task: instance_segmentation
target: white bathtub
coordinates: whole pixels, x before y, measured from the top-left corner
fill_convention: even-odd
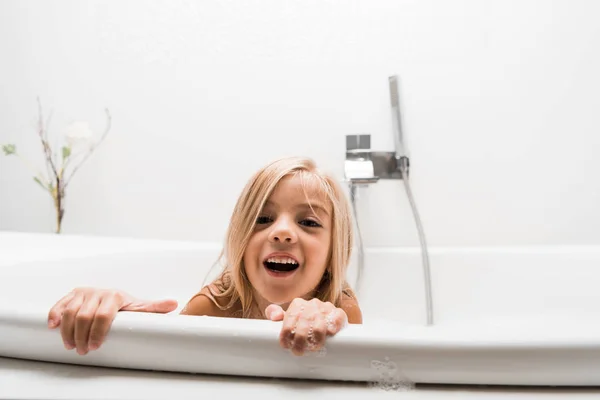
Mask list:
[[[217,244],[27,234],[0,232],[0,397],[22,398],[121,398],[130,390],[129,398],[171,397],[169,390],[179,391],[178,397],[188,397],[189,390],[222,393],[224,381],[229,389],[246,395],[256,389],[263,396],[304,396],[309,389],[351,396],[387,396],[391,393],[351,382],[381,381],[383,372],[389,372],[392,380],[422,384],[561,386],[600,386],[600,247],[461,249],[430,249],[433,285],[435,325],[426,328],[422,274],[419,249],[368,249],[360,299],[365,325],[348,327],[326,343],[327,354],[296,357],[279,348],[277,341],[279,322],[242,320],[135,313],[119,313],[104,347],[83,357],[63,349],[59,332],[46,329],[48,307],[73,287],[89,285],[123,289],[138,297],[178,299],[181,307],[201,286],[220,249]],[[543,393],[600,396],[594,389],[510,390],[511,396],[537,396]],[[411,396],[450,396],[456,389],[434,389],[411,390]],[[504,389],[461,391],[479,398]],[[212,375],[173,375],[168,372],[202,373]],[[302,379],[283,384],[274,378]],[[111,393],[110,385],[123,388]],[[22,384],[35,380],[36,386]],[[138,370],[166,371],[149,373]]]

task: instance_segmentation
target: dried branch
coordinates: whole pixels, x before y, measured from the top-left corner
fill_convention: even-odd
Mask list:
[[[37,170],[33,164],[29,160],[22,156],[18,153],[14,153],[26,166],[32,173],[35,181],[48,191],[50,191],[51,190],[47,187],[48,185],[48,179],[43,175],[41,171]]]
[[[44,128],[44,139],[47,143],[48,141],[48,131],[51,118],[52,114],[52,112],[50,112],[50,115],[49,115],[45,125]],[[46,162],[46,168],[48,176],[48,177],[52,176],[51,168],[50,167],[49,163]],[[41,107],[40,109],[40,116],[41,114]]]
[[[107,124],[104,132],[99,141],[92,145],[89,149],[82,161],[77,165],[73,169],[69,177],[64,181],[63,190],[67,187],[73,177],[78,170],[85,162],[93,152],[103,141],[107,135],[110,130],[111,124],[111,116],[108,109],[104,109],[107,116]]]
[[[111,116],[107,108],[105,110],[107,117],[107,123],[105,131],[97,142],[90,145],[78,165],[73,168],[69,177],[65,180],[66,168],[77,160],[81,154],[75,154],[71,155],[71,146],[63,146],[59,156],[58,149],[62,148],[57,144],[54,148],[54,152],[49,143],[49,136],[48,127],[50,123],[52,112],[51,111],[44,125],[43,111],[40,99],[37,97],[39,115],[37,123],[37,132],[41,141],[45,158],[46,169],[48,177],[34,167],[33,164],[16,152],[16,146],[13,144],[6,144],[1,146],[1,150],[7,155],[16,155],[32,172],[34,181],[40,185],[43,189],[49,192],[54,201],[54,205],[56,212],[56,233],[60,233],[65,210],[64,209],[64,200],[66,188],[75,174],[99,145],[104,141],[111,127]]]
[[[38,133],[42,142],[47,164],[49,164],[54,175],[57,181],[59,180],[59,175],[52,159],[52,152],[47,140],[47,134],[44,125],[41,103],[38,96],[37,100],[38,102],[39,121],[38,119]]]
[[[51,110],[46,121],[45,126],[44,133],[44,137],[47,142],[48,139],[48,127],[49,127],[52,116],[52,112]]]
[[[66,159],[66,160],[63,165],[62,169],[63,173],[64,173],[69,165],[77,159],[83,156],[83,154],[79,153],[73,154],[72,152]]]

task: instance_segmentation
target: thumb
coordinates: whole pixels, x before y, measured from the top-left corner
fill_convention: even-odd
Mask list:
[[[279,321],[283,320],[284,315],[284,311],[283,310],[280,306],[275,304],[270,304],[265,310],[265,316],[270,320],[275,321]]]
[[[171,299],[163,299],[165,300],[145,301],[135,301],[121,308],[122,311],[149,312],[152,313],[168,313],[176,309],[178,305],[178,301]]]

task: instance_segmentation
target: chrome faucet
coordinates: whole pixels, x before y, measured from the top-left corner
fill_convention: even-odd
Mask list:
[[[345,175],[345,179],[350,182],[361,185],[366,185],[375,183],[380,179],[403,179],[399,162],[404,158],[396,159],[396,152],[374,151],[370,149],[370,135],[366,134],[360,135],[346,135],[346,156],[344,168]]]
[[[427,325],[433,325],[433,303],[429,260],[425,234],[413,196],[409,181],[409,159],[404,143],[401,122],[398,81],[398,75],[388,77],[392,112],[393,134],[395,148],[394,152],[371,151],[370,146],[370,134],[346,135],[346,157],[344,169],[346,181],[349,182],[351,203],[357,222],[356,200],[357,186],[374,184],[381,179],[398,179],[403,181],[416,223],[422,251],[426,304],[426,315]],[[364,255],[362,238],[357,221],[359,245],[359,264],[357,280],[357,286],[360,285],[364,267]]]
[[[373,161],[371,156],[370,145],[370,135],[366,134],[359,134],[355,135],[346,135],[346,158],[344,166],[345,179],[352,184],[362,185],[374,183],[378,181],[379,177],[375,176],[375,170]]]
[[[395,151],[391,152],[377,151],[370,150],[370,135],[366,134],[346,135],[346,148],[345,177],[347,181],[359,184],[369,184],[377,182],[380,179],[408,179],[409,163],[409,159],[404,144],[401,123],[398,82],[398,76],[389,76],[389,83],[390,97],[392,113],[393,136],[395,147]]]

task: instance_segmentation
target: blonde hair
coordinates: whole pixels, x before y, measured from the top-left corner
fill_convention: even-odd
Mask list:
[[[247,183],[238,199],[233,211],[226,236],[224,248],[219,257],[224,267],[221,275],[207,288],[214,297],[224,297],[230,301],[224,306],[212,299],[220,309],[228,309],[238,302],[241,306],[242,317],[249,317],[254,300],[252,287],[246,275],[243,260],[248,243],[255,228],[255,223],[265,204],[278,183],[287,176],[299,176],[304,184],[306,179],[316,181],[323,194],[327,197],[332,209],[332,233],[328,264],[323,277],[316,290],[315,297],[322,301],[339,306],[344,294],[353,298],[354,295],[345,278],[351,255],[353,240],[353,231],[352,216],[348,202],[340,186],[332,176],[319,170],[312,159],[301,157],[287,157],[273,161],[256,172]]]

